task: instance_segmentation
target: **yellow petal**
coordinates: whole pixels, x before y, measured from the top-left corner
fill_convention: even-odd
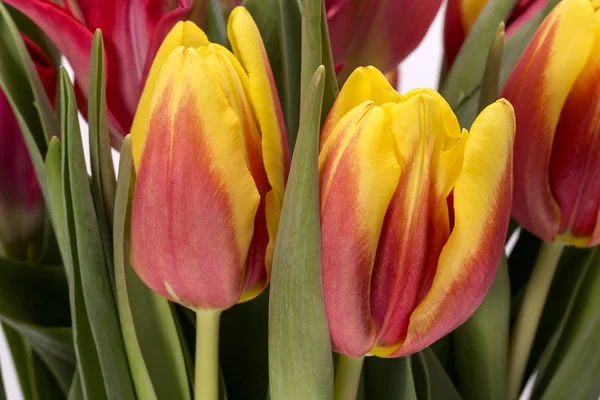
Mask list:
[[[454,186],[454,227],[441,253],[431,288],[424,299],[413,312],[411,316],[406,340],[394,355],[399,356],[419,351],[463,323],[480,304],[491,284],[504,247],[504,238],[510,216],[512,185],[512,154],[515,126],[514,112],[510,103],[502,99],[486,108],[474,122],[465,150],[462,171]]]
[[[163,63],[176,48],[180,46],[187,47],[197,47],[209,43],[206,35],[196,25],[191,22],[178,22],[169,33],[159,48],[148,75],[144,89],[141,96],[131,129],[132,143],[132,150],[135,168],[138,169],[146,137],[146,132],[148,123],[150,104],[154,94],[156,83],[162,68]]]
[[[289,169],[289,154],[287,137],[279,100],[268,58],[257,26],[248,11],[242,7],[236,7],[230,15],[228,27],[228,35],[234,54],[248,75],[248,95],[251,100],[261,133],[263,159],[265,168],[272,190],[267,196],[266,210],[267,224],[270,239],[267,251],[266,259],[267,269],[270,268],[285,186]]]
[[[389,102],[398,102],[403,98],[390,84],[384,75],[377,69],[373,67],[360,67],[353,71],[342,88],[330,112],[324,127],[323,133],[321,137],[321,149],[328,137],[328,132],[332,132],[334,126],[336,126],[340,119],[353,108],[366,101],[370,101],[379,106]]]
[[[246,261],[254,230],[255,218],[260,200],[260,196],[246,163],[242,141],[240,120],[230,105],[218,81],[212,74],[211,60],[204,59],[196,49],[179,47],[167,58],[156,83],[156,89],[149,110],[148,135],[145,149],[142,155],[134,195],[134,211],[132,218],[132,263],[142,280],[156,291],[176,301],[194,308],[225,309],[236,303],[241,297],[245,279]]]

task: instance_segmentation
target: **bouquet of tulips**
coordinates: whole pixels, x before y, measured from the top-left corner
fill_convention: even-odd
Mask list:
[[[447,0],[301,0],[1,0],[0,5],[0,323],[18,382],[0,381],[0,399],[11,398],[16,383],[24,400],[221,400],[226,399],[321,400],[438,400],[597,399],[600,395],[600,241],[600,0]],[[422,40],[440,7],[445,7],[444,54],[439,90],[419,89],[399,94],[397,66]]]

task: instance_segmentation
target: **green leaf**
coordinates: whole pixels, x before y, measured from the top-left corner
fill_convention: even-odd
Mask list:
[[[219,0],[206,0],[206,33],[209,40],[229,48],[230,46],[227,36],[227,30],[221,6]]]
[[[34,345],[32,345],[37,355],[42,360],[54,377],[61,390],[65,395],[68,393],[75,370],[75,360],[71,359],[67,360],[49,351]],[[72,345],[69,349],[73,352]]]
[[[322,111],[322,122],[323,124],[328,115],[339,92],[338,82],[335,70],[335,66],[332,52],[325,6],[325,2],[322,2],[321,31],[321,36],[322,42],[321,46],[322,52],[322,62],[325,67],[326,73],[326,78],[323,102]]]
[[[479,97],[478,110],[480,112],[486,107],[496,101],[499,97],[499,87],[500,71],[502,63],[502,57],[504,44],[505,30],[504,24],[502,21],[498,26],[495,36],[488,51]]]
[[[428,370],[426,361],[422,353],[420,352],[415,354],[410,357],[412,372],[413,370],[413,380],[417,399],[422,400],[431,400],[431,384]]]
[[[537,330],[535,340],[531,351],[525,376],[530,376],[539,368],[539,364],[544,353],[551,354],[556,343],[555,339],[580,287],[591,265],[590,260],[594,253],[594,249],[583,249],[572,247],[566,247],[557,268],[544,308]]]
[[[322,35],[322,22],[323,8],[321,0],[304,0],[301,2],[302,28],[301,56],[301,103],[304,107],[306,103],[305,97],[309,94],[308,89],[311,84],[316,70],[322,63],[323,58],[322,53],[322,46],[323,42]]]
[[[74,270],[81,280],[81,285],[89,322],[97,352],[104,382],[106,386],[106,393],[109,398],[131,399],[135,396],[127,361],[116,308],[102,245],[97,218],[95,211],[90,188],[90,181],[87,174],[78,122],[77,110],[73,88],[66,72],[61,70],[61,97],[64,103],[63,112],[63,162],[64,185],[67,196],[67,219],[69,223],[68,235],[71,243],[71,252],[74,262]],[[100,376],[88,377],[81,375],[86,384],[89,378],[100,380]]]
[[[83,390],[82,389],[81,382],[78,371],[74,374],[72,382],[68,396],[68,400],[84,400]]]
[[[42,83],[20,34],[18,29],[5,6],[0,3],[0,36],[4,39],[0,45],[0,85],[12,104],[24,118],[24,122],[34,136],[41,154],[45,154],[46,144],[50,137],[59,135],[59,126],[52,105],[46,94]],[[23,82],[29,83],[23,88]]]
[[[133,270],[129,261],[131,204],[134,185],[131,150],[131,139],[129,135],[124,138],[122,145],[116,196],[114,227],[115,271],[118,307],[126,350],[137,395],[141,399],[162,399],[171,398],[184,400],[190,398],[189,382],[178,333],[168,301],[152,291],[140,280]]]
[[[2,327],[4,331],[8,346],[10,350],[21,389],[25,400],[51,400],[63,398],[65,397],[63,393],[46,365],[34,351],[32,347],[24,337],[16,330],[9,326],[4,324]]]
[[[72,225],[72,212],[70,191],[66,174],[67,168],[67,158],[58,139],[54,137],[50,142],[46,158],[45,167],[48,178],[49,202],[49,210],[51,214],[69,283],[69,293],[74,345],[78,361],[77,366],[81,389],[86,395],[86,400],[102,400],[107,399],[103,379],[92,379],[102,374],[84,302],[79,270],[75,268],[76,260],[71,249],[76,246],[69,234],[69,229],[73,230]],[[61,116],[61,126],[66,130],[73,119],[67,112],[66,99],[62,95]]]
[[[35,325],[52,326],[70,326],[70,321],[68,291],[67,281],[63,267],[57,266],[42,266],[0,258],[0,317],[16,322],[23,322]]]
[[[269,289],[253,300],[236,305],[222,313],[220,328],[220,363],[227,388],[227,393],[231,399],[266,399],[269,387],[268,375],[269,371],[268,362],[268,325]]]
[[[461,397],[451,379],[446,372],[431,348],[427,348],[418,353],[422,356],[426,366],[429,379],[430,389],[430,398],[433,400],[460,400]]]
[[[470,31],[447,75],[440,91],[451,106],[455,108],[471,93],[478,87],[481,81],[486,63],[486,56],[491,43],[496,35],[497,26],[510,15],[516,0],[490,0],[484,7]]]
[[[294,146],[299,124],[300,100],[300,91],[301,15],[298,1],[280,0],[244,0],[243,5],[251,14],[257,25],[267,52],[280,100],[288,134],[290,151]]]
[[[2,328],[10,351],[21,390],[24,400],[32,400],[36,399],[32,377],[31,354],[32,350],[23,337],[15,330],[11,327],[5,324],[2,324]]]
[[[317,165],[318,139],[320,130],[321,104],[324,81],[324,67],[318,67],[304,97],[297,148],[293,158],[283,205],[273,263],[269,312],[269,371],[271,395],[272,399],[331,399],[333,395],[333,370],[330,338],[324,306],[321,279],[321,240]]]
[[[23,323],[16,323],[6,320],[5,323],[13,328],[23,335],[36,350],[49,353],[67,362],[73,362],[75,358],[72,343],[73,337],[71,328],[65,327],[50,327],[36,326]]]
[[[506,396],[507,361],[510,321],[510,285],[506,258],[504,256],[501,261],[494,281],[483,303],[467,322],[457,329],[453,334],[455,350],[455,368],[460,391],[464,398],[468,400],[488,399],[493,400],[504,400]]]
[[[585,268],[586,272],[581,275],[564,318],[556,333],[554,342],[549,345],[540,365],[533,392],[532,399],[559,399],[563,398],[586,399],[597,399],[600,395],[600,360],[598,356],[600,352],[600,341],[598,341],[598,333],[600,326],[600,251],[597,247],[589,252]]]
[[[111,282],[114,281],[112,264],[113,254],[111,233],[113,220],[116,184],[112,160],[107,118],[106,98],[105,93],[104,50],[102,35],[100,30],[96,30],[92,44],[90,64],[88,105],[89,143],[91,167],[91,191],[95,205],[105,258],[108,264],[108,270],[111,275]]]
[[[364,371],[364,378],[365,394],[367,399],[394,400],[417,400],[417,396],[412,369],[411,356],[398,358],[387,358],[369,357],[365,358]]]

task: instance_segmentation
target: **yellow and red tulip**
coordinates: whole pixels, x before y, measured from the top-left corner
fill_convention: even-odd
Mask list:
[[[132,213],[131,242],[131,262],[138,275],[150,288],[171,300],[195,309],[224,309],[258,295],[268,283],[278,222],[289,165],[286,133],[269,63],[257,27],[247,10],[239,6],[231,14],[227,31],[234,53],[217,44],[209,43],[205,34],[191,22],[178,23],[165,39],[151,68],[132,129],[133,156],[137,174]]]
[[[543,22],[511,74],[503,90],[503,95],[513,103],[518,123],[515,144],[515,170],[513,216],[523,227],[549,243],[559,237],[577,246],[590,246],[600,243],[600,188],[597,183],[600,178],[600,126],[597,121],[600,104],[600,9],[600,3],[587,0],[563,0]]]
[[[488,0],[448,0],[445,17],[444,36],[445,56],[446,66],[451,66],[468,34]],[[509,36],[539,11],[548,4],[549,0],[518,0],[506,22],[506,35]]]
[[[346,82],[329,115],[322,134],[319,164],[322,234],[322,274],[325,305],[334,349],[347,356],[358,357],[369,353],[384,357],[403,356],[421,350],[462,324],[479,306],[491,284],[502,253],[510,214],[512,190],[512,149],[515,126],[513,109],[506,100],[499,100],[485,109],[475,121],[470,131],[462,130],[450,107],[437,92],[426,89],[415,90],[403,95],[397,94],[378,70],[369,67],[356,69]]]
[[[101,29],[104,37],[107,81],[107,91],[106,96],[109,120],[113,139],[116,143],[120,142],[120,138],[129,132],[140,96],[146,73],[161,42],[176,22],[190,18],[194,7],[194,0],[133,0],[124,2],[115,0],[64,0],[62,6],[51,0],[6,0],[6,2],[32,19],[52,40],[69,61],[74,70],[79,100],[85,103],[88,91],[89,62],[93,36],[95,29]],[[80,108],[85,112],[86,106]]]
[[[354,0],[325,0],[326,11],[333,55],[340,76],[343,80],[357,67],[364,65],[372,65],[387,73],[392,72],[401,61],[418,46],[428,29],[441,5],[442,0],[382,0],[376,1]]]
[[[42,195],[34,168],[18,123],[10,104],[4,93],[0,89],[0,249],[4,246],[6,252],[17,251],[41,229],[43,221],[44,203]],[[57,77],[55,70],[47,55],[31,40],[23,35],[24,40],[37,72],[49,98],[53,104],[56,96]],[[14,257],[18,254],[9,254]]]

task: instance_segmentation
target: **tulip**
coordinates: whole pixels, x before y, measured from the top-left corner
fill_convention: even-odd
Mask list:
[[[463,43],[485,5],[488,3],[488,0],[449,0],[446,8],[444,32],[445,60],[448,67],[452,65]],[[506,36],[509,37],[520,27],[538,12],[548,4],[549,0],[518,0],[506,22]]]
[[[368,354],[384,357],[400,357],[419,351],[461,325],[479,306],[491,284],[502,253],[510,215],[512,190],[512,151],[515,123],[513,109],[508,101],[501,99],[489,106],[478,116],[469,132],[460,129],[458,121],[447,103],[436,91],[419,88],[404,95],[397,94],[377,69],[369,67],[355,70],[342,89],[327,119],[322,133],[319,158],[320,207],[322,228],[322,276],[324,300],[334,350],[348,357],[361,357]]]
[[[74,70],[79,100],[83,102],[81,109],[86,110],[85,101],[88,95],[88,82],[90,54],[94,31],[101,28],[104,37],[107,81],[107,106],[113,144],[119,144],[122,136],[129,132],[147,70],[162,40],[177,21],[188,19],[193,16],[194,0],[169,1],[165,0],[133,0],[124,2],[113,0],[64,0],[62,6],[50,0],[7,0],[5,1],[32,19],[51,39],[68,60]]]
[[[339,70],[339,77],[344,79],[357,67],[364,65],[372,65],[385,72],[392,72],[403,59],[418,46],[428,29],[441,5],[442,0],[383,0],[375,1],[353,0],[325,0],[325,5],[333,55],[336,65]]]
[[[210,43],[204,33],[191,22],[177,23],[161,46],[151,68],[132,129],[132,148],[137,177],[133,201],[131,231],[131,263],[139,277],[152,289],[166,298],[196,310],[222,310],[257,296],[268,284],[278,223],[289,165],[288,145],[278,97],[265,50],[256,25],[245,8],[239,7],[233,10],[229,19],[228,34],[234,53],[217,44]]]
[[[4,93],[0,90],[0,252],[6,256],[17,257],[22,257],[23,246],[37,234],[42,227],[43,221],[44,203],[36,174],[16,117],[7,98]],[[27,37],[23,37],[26,46],[31,56],[41,81],[51,102],[55,99],[57,81],[56,72],[50,60],[38,46]]]
[[[565,0],[559,4],[541,25],[508,79],[502,94],[513,103],[519,123],[515,141],[515,173],[513,207],[513,217],[526,229],[547,242],[551,242],[558,238],[577,246],[592,246],[600,243],[600,187],[597,183],[600,178],[600,127],[596,121],[600,104],[600,15],[598,2],[583,0]]]

